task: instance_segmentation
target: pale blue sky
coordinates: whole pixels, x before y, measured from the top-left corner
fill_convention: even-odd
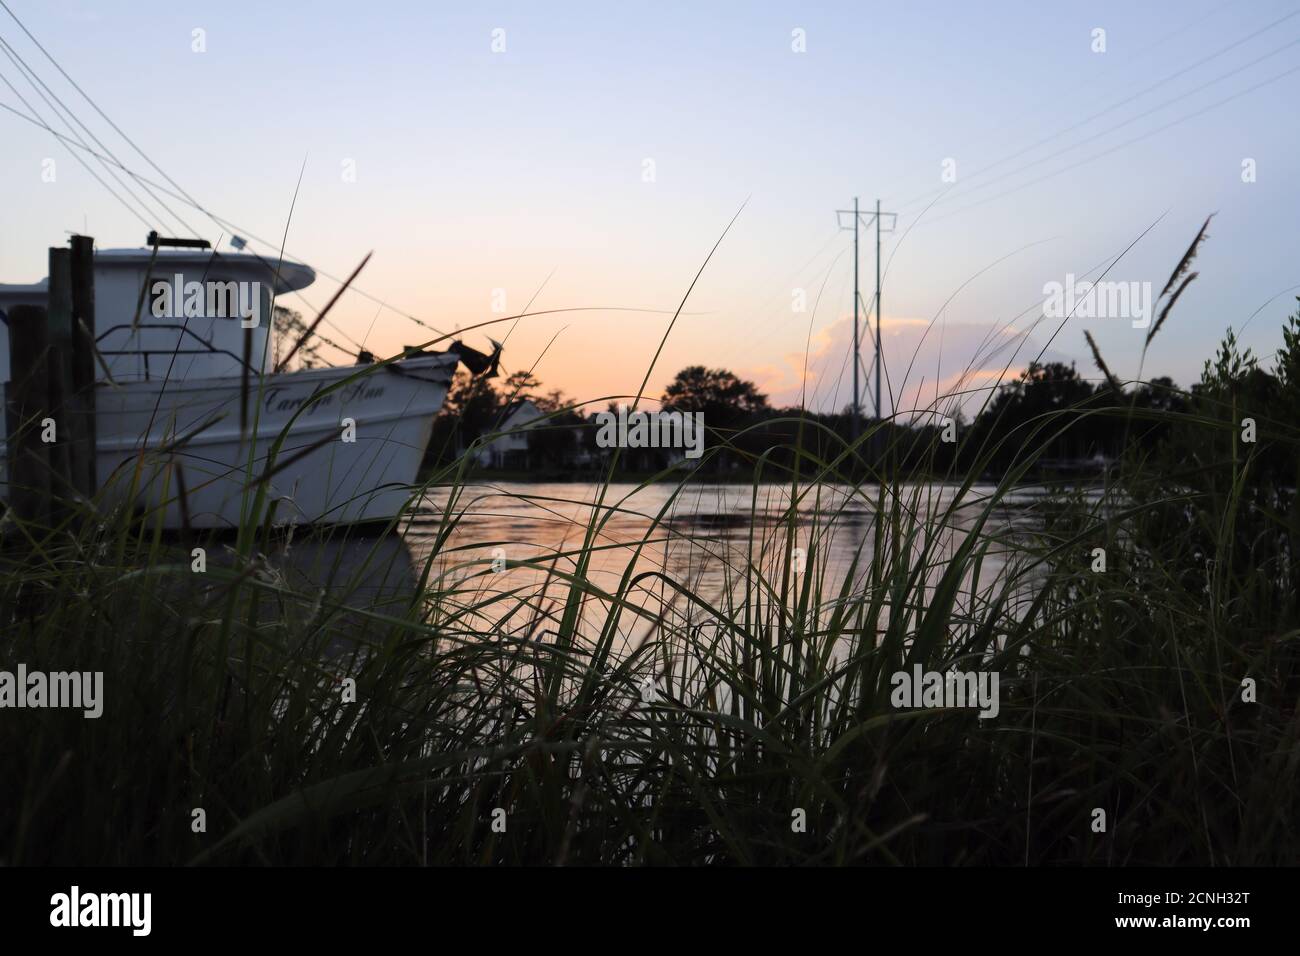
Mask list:
[[[923,326],[944,310],[911,375],[931,388],[969,362],[988,326],[1009,321],[1042,300],[1042,285],[1106,262],[1164,214],[1110,277],[1162,284],[1207,213],[1218,211],[1193,284],[1147,359],[1146,371],[1190,383],[1227,325],[1240,326],[1266,299],[1299,282],[1296,98],[1300,69],[1300,3],[1266,0],[1160,2],[658,3],[200,3],[5,0],[44,45],[159,166],[213,211],[266,238],[280,238],[303,159],[307,163],[286,246],[291,254],[339,276],[376,250],[357,285],[443,329],[491,318],[493,290],[504,289],[509,310],[520,310],[554,270],[534,307],[674,307],[717,236],[746,198],[748,204],[702,280],[650,379],[654,393],[685,363],[731,366],[787,401],[797,398],[808,341],[813,405],[842,404],[848,399],[849,234],[836,234],[835,209],[881,197],[901,215],[883,253],[891,262],[883,301],[891,378],[900,378]],[[146,231],[45,132],[0,111],[0,282],[41,277],[46,247],[85,227],[105,247],[141,244]],[[585,399],[636,390],[666,324],[660,314],[580,312],[527,320],[509,338],[507,367],[528,367],[563,328],[536,370],[543,381]],[[1051,353],[1090,367],[1081,329],[1090,328],[1119,374],[1136,374],[1141,334],[1121,319],[1067,324]],[[115,137],[0,10],[0,33],[127,165],[156,179],[144,160]],[[334,316],[345,332],[380,352],[422,340],[422,330],[358,297],[347,297]],[[1244,341],[1270,354],[1295,293],[1286,293],[1250,322]],[[214,241],[221,231],[200,213],[171,203],[188,223]],[[0,72],[48,116],[49,112],[3,56]],[[826,282],[816,315],[792,312],[793,289],[815,300]],[[946,188],[939,178],[944,158],[956,159],[958,182]],[[863,244],[863,289],[874,279],[874,248]],[[320,306],[334,288],[322,278],[307,297]],[[1256,160],[1258,181],[1242,183],[1242,159]],[[1106,52],[1093,53],[1092,29],[1106,29]],[[806,53],[792,51],[792,30],[806,31]],[[492,30],[504,29],[506,52],[492,53]],[[205,30],[206,52],[192,52],[193,29]],[[55,159],[56,182],[42,182],[44,159]],[[1,82],[0,103],[23,107]],[[655,181],[643,182],[644,160],[654,160]],[[356,182],[343,181],[346,160],[355,162]]]

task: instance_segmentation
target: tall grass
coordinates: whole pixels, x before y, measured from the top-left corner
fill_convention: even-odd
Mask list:
[[[419,528],[423,549],[407,590],[374,590],[403,552],[348,529],[286,529],[264,519],[206,546],[214,557],[203,575],[191,571],[189,546],[126,511],[39,529],[6,520],[0,602],[4,665],[105,672],[106,708],[98,721],[59,709],[0,712],[0,861],[9,864],[1175,864],[1293,863],[1299,850],[1300,736],[1295,481],[1298,431],[1277,405],[1254,409],[1260,442],[1243,445],[1237,435],[1250,373],[1227,358],[1196,394],[1192,410],[1061,408],[974,454],[973,464],[941,485],[910,483],[888,468],[863,480],[859,456],[881,428],[823,458],[806,451],[812,422],[790,419],[794,467],[757,461],[746,533],[724,550],[711,532],[675,520],[696,488],[686,473],[659,476],[673,490],[634,542],[611,543],[611,526],[638,506],[607,482],[572,523],[571,545],[547,554],[458,534],[481,493],[458,463],[415,490],[396,530]],[[1016,493],[1050,441],[1089,415],[1108,415],[1117,430],[1166,423],[1177,437],[1157,450],[1136,441],[1121,467],[1091,493],[1058,492],[1025,506]],[[891,674],[914,666],[999,672],[1000,713],[983,721],[971,709],[899,709],[890,702]],[[715,554],[712,585],[656,561],[673,544]],[[350,563],[294,575],[291,554],[349,554]],[[996,452],[1015,447],[1014,465],[990,484],[979,481]],[[593,572],[613,554],[627,562],[615,583]],[[849,566],[831,564],[836,535],[852,541]],[[785,505],[772,510],[769,479],[782,482]],[[510,558],[504,570],[483,552],[498,543]],[[884,458],[916,460],[916,448],[891,447]],[[1242,701],[1243,678],[1256,682],[1256,702]],[[1105,549],[1106,571],[1094,571],[1094,548]],[[1280,368],[1287,402],[1300,396]]]

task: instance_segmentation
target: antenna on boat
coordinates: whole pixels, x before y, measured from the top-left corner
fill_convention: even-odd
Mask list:
[[[165,247],[211,249],[211,243],[204,239],[190,239],[166,237],[160,237],[156,230],[151,230],[147,237],[146,245],[152,247]]]

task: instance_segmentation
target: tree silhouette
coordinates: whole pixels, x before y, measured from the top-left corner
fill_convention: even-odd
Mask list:
[[[739,424],[742,420],[768,411],[767,399],[752,382],[741,379],[727,369],[709,369],[700,364],[682,369],[665,389],[662,398],[663,408],[687,412],[703,412],[707,427],[727,427]]]

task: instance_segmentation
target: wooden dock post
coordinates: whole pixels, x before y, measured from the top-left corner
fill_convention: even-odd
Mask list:
[[[52,527],[68,515],[73,498],[91,499],[96,489],[93,238],[74,236],[69,249],[50,248],[47,309],[29,305],[14,306],[8,313],[10,379],[4,393],[10,506],[18,518],[36,527]]]
[[[50,445],[49,451],[51,470],[51,519],[56,522],[69,510],[63,505],[74,497],[72,458],[71,451],[79,430],[71,397],[72,385],[72,301],[71,250],[52,246],[49,250],[48,302],[47,311],[48,361],[47,367],[50,417],[55,421],[55,439]]]
[[[71,240],[71,296],[72,308],[71,387],[72,419],[77,426],[71,436],[72,478],[74,488],[86,500],[91,500],[97,489],[95,373],[94,240],[89,236],[74,235]]]
[[[29,305],[15,305],[7,312],[11,374],[5,389],[7,428],[6,435],[9,496],[9,506],[20,521],[38,527],[48,527],[50,520],[51,482],[50,445],[42,440],[43,420],[51,416],[49,399],[47,314],[45,309]]]

